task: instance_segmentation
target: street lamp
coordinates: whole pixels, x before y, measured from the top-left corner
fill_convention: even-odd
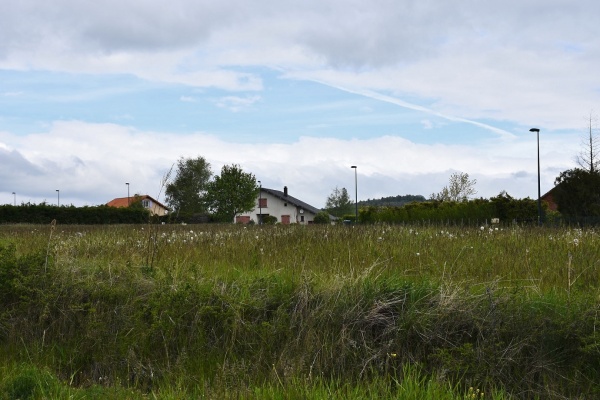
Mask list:
[[[259,212],[258,221],[259,225],[262,225],[262,184],[260,180],[258,181],[259,185]]]
[[[129,182],[126,182],[127,188],[128,197],[127,195],[128,201],[128,208],[130,204],[130,195],[129,186]]]
[[[530,132],[535,132],[537,135],[537,158],[538,180],[538,225],[542,226],[542,214],[541,199],[540,176],[540,162],[539,139],[539,135],[540,129],[536,128],[532,128],[531,127]]]
[[[355,224],[358,223],[358,213],[357,194],[357,166],[351,166],[351,168],[355,170]]]
[[[57,191],[57,206],[60,206],[60,192],[57,188],[56,193]]]
[[[12,193],[14,197],[14,206],[16,206],[16,192],[12,192]]]

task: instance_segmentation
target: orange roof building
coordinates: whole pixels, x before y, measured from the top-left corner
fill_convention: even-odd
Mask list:
[[[141,202],[142,206],[148,210],[153,215],[157,215],[162,216],[168,214],[169,208],[155,199],[148,195],[135,195],[131,197],[116,198],[105,204],[110,207],[118,207],[116,208],[127,207],[134,203]]]

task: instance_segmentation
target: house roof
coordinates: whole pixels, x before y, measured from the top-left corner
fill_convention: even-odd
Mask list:
[[[133,195],[135,196],[128,197],[116,198],[108,202],[106,205],[112,207],[128,207],[132,202],[136,201],[140,201],[145,199],[149,199],[153,202],[165,209],[169,210],[169,208],[160,202],[148,195]]]
[[[321,210],[306,203],[288,194],[287,195],[282,191],[271,189],[265,188],[261,188],[262,191],[280,199],[295,206],[299,207],[303,209],[311,212],[314,214],[318,214]]]

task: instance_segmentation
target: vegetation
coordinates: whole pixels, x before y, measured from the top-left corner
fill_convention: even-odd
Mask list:
[[[245,226],[227,225],[66,226],[10,225],[0,226],[0,398],[331,398],[530,399],[599,398],[600,338],[596,328],[598,317],[600,234],[593,230],[490,227],[464,228],[373,225]]]
[[[587,170],[575,168],[570,170],[564,171],[557,177],[555,182],[554,197],[558,207],[558,211],[566,217],[600,217],[600,172],[591,172]]]
[[[105,205],[89,207],[61,206],[51,205],[44,203],[38,204],[24,203],[18,206],[8,205],[0,205],[0,223],[18,223],[41,224],[49,224],[54,220],[59,220],[67,224],[111,224],[118,223],[122,224],[147,223],[149,219],[149,212],[138,202],[127,208],[121,208],[109,207]]]
[[[586,134],[582,143],[583,150],[576,156],[576,160],[578,167],[591,173],[599,173],[598,169],[600,166],[600,156],[599,151],[600,141],[600,137],[598,133],[598,117],[591,112],[590,113],[587,119],[587,123]]]
[[[339,189],[336,187],[328,197],[326,202],[326,206],[325,208],[328,213],[334,216],[339,218],[343,217],[343,215],[352,213],[354,204],[350,199],[346,188]]]
[[[468,174],[460,172],[461,173],[453,173],[450,177],[448,186],[444,187],[439,193],[431,195],[430,200],[443,201],[464,202],[477,193],[474,187],[476,183],[476,179],[470,179]]]
[[[222,167],[221,174],[215,177],[207,186],[207,191],[204,198],[208,210],[212,212],[215,219],[222,222],[233,222],[236,215],[253,209],[256,205],[256,200],[259,194],[259,188],[254,174],[244,172],[238,165],[226,165]]]
[[[407,204],[402,207],[364,207],[359,210],[359,222],[364,223],[426,224],[438,224],[443,223],[448,225],[471,226],[479,226],[489,224],[494,219],[498,219],[504,223],[518,223],[534,221],[537,215],[537,201],[528,198],[524,199],[515,199],[503,191],[497,196],[490,199],[477,199],[461,202],[439,201],[416,202]]]
[[[394,206],[396,207],[403,206],[409,203],[416,202],[422,202],[426,201],[425,197],[421,195],[412,195],[402,195],[383,197],[379,199],[369,199],[365,201],[359,201],[358,203],[359,207],[366,206]]]
[[[318,224],[327,224],[331,223],[331,221],[330,214],[326,211],[320,211],[320,212],[316,214],[313,220],[313,223]]]
[[[200,214],[206,213],[207,210],[203,198],[208,184],[212,175],[210,164],[202,157],[198,157],[194,159],[188,159],[180,158],[177,163],[177,167],[175,177],[172,182],[167,182],[165,192],[166,202],[177,215],[181,214],[185,215]]]

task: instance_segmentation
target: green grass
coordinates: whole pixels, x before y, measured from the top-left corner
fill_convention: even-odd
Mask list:
[[[471,398],[470,386],[486,393],[484,398],[589,398],[599,395],[600,334],[596,333],[599,292],[600,235],[593,230],[520,228],[466,228],[387,226],[248,226],[220,225],[50,226],[0,226],[0,398],[88,398],[108,393],[114,398],[442,398]]]

